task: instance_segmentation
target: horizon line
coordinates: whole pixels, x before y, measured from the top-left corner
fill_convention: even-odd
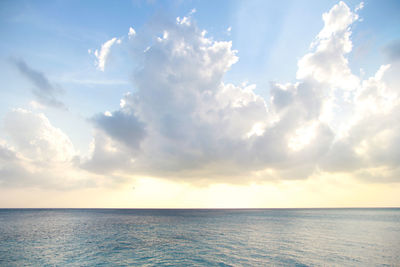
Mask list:
[[[57,207],[53,208],[47,207],[42,208],[38,207],[31,208],[33,207],[19,208],[15,207],[7,208],[0,207],[0,210],[22,209],[31,210],[39,209],[46,210],[44,209],[53,210],[63,210],[67,209],[74,210],[292,210],[299,209],[297,210],[304,209],[400,209],[400,206],[387,206],[385,207],[304,207],[282,208],[86,208],[88,207],[83,208],[79,208]]]

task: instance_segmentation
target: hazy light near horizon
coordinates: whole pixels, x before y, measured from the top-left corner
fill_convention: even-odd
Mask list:
[[[246,80],[238,84],[225,78],[240,61],[240,50],[236,50],[234,41],[224,40],[235,34],[235,26],[223,27],[225,39],[215,38],[197,25],[196,16],[202,9],[194,9],[178,17],[157,17],[142,25],[127,25],[95,45],[81,49],[86,58],[86,70],[76,73],[67,68],[51,75],[43,72],[40,65],[34,66],[20,54],[5,63],[14,68],[14,76],[24,80],[13,82],[25,88],[24,105],[8,92],[1,93],[12,108],[1,110],[2,127],[0,131],[0,178],[1,206],[55,206],[128,207],[304,207],[339,206],[399,206],[400,180],[400,93],[398,42],[393,42],[381,49],[389,59],[376,67],[373,74],[365,78],[365,72],[356,73],[352,67],[353,51],[358,51],[352,40],[353,29],[363,22],[361,14],[369,5],[360,2],[352,9],[342,0],[322,14],[323,27],[310,42],[310,48],[298,60],[296,73],[291,82],[270,82],[266,89]],[[84,101],[91,102],[92,98],[108,104],[108,108],[86,113]],[[74,143],[88,134],[92,141],[83,146]],[[126,93],[115,97],[115,87],[127,87]],[[91,86],[83,103],[80,87]],[[103,81],[90,83],[77,82],[76,75],[81,75],[81,81]],[[124,72],[126,82],[120,79]]]

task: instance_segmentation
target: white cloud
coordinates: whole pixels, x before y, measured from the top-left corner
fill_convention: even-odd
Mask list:
[[[29,111],[21,109],[16,109],[7,114],[4,121],[4,128],[7,134],[12,138],[13,142],[16,146],[17,150],[27,157],[33,159],[42,159],[48,161],[67,161],[71,160],[75,153],[72,143],[66,135],[59,129],[52,126],[46,117],[42,114],[35,114]]]
[[[299,60],[297,74],[298,82],[285,84],[272,83],[269,102],[253,92],[254,86],[240,86],[222,83],[223,76],[238,59],[230,42],[218,42],[206,37],[188,17],[177,18],[177,23],[159,30],[165,35],[145,53],[143,67],[134,76],[136,92],[125,96],[121,102],[121,109],[113,112],[111,116],[98,115],[94,118],[99,135],[95,138],[93,158],[84,164],[94,170],[98,168],[105,172],[104,159],[119,158],[106,169],[109,173],[144,174],[152,176],[188,179],[206,178],[232,181],[248,177],[244,180],[281,178],[280,179],[305,178],[316,172],[333,172],[346,170],[357,174],[362,166],[373,166],[381,159],[380,166],[387,166],[395,154],[387,144],[388,140],[396,141],[398,131],[394,127],[393,111],[398,107],[398,98],[383,80],[386,66],[372,78],[364,80],[351,72],[347,57],[352,49],[350,26],[358,19],[358,15],[352,12],[345,3],[341,2],[323,15],[324,26],[312,44],[311,51]],[[367,114],[376,112],[382,121],[390,120],[392,124],[380,125],[371,135],[355,129],[366,127],[364,120],[371,125],[376,124]],[[379,151],[373,160],[366,161],[362,158],[373,154],[372,150]],[[255,178],[251,173],[265,173],[264,177],[259,175]],[[372,94],[367,97],[361,97],[368,92]],[[101,159],[97,164],[96,157]]]
[[[37,114],[23,109],[16,109],[6,114],[4,121],[4,130],[7,137],[9,137],[9,142],[0,141],[0,186],[17,186],[28,187],[32,186],[57,188],[64,189],[81,187],[94,186],[94,181],[88,178],[94,176],[76,167],[75,158],[77,154],[68,136],[59,129],[52,126],[47,118],[41,113]]]
[[[191,18],[189,17],[183,16],[185,17],[179,18],[181,17],[177,17],[176,20],[177,24],[189,26],[191,25]]]
[[[134,30],[131,26],[129,29],[128,36],[129,38],[133,38],[136,34],[135,28]]]
[[[313,51],[305,55],[298,63],[297,79],[313,79],[319,82],[323,82],[332,87],[337,87],[350,90],[356,89],[360,80],[352,73],[348,65],[348,61],[345,56],[352,50],[352,43],[350,39],[351,33],[349,28],[353,22],[357,20],[358,16],[350,11],[348,7],[343,1],[336,5],[328,12],[323,14],[324,26],[316,38],[312,45]]]
[[[296,129],[294,135],[289,139],[288,143],[288,147],[295,151],[298,151],[302,149],[308,145],[314,139],[315,135],[316,127],[319,124],[315,121],[312,122],[300,127],[300,128]]]
[[[46,177],[47,182],[57,168],[68,169],[75,172],[87,170],[102,177],[126,178],[139,175],[191,181],[224,182],[244,183],[255,180],[302,179],[321,173],[344,173],[372,181],[390,182],[398,181],[400,154],[400,104],[398,71],[400,62],[381,66],[373,77],[365,79],[351,72],[347,58],[352,49],[351,26],[359,18],[342,1],[323,15],[324,26],[313,42],[308,53],[298,61],[297,81],[293,83],[270,83],[270,99],[265,99],[256,93],[254,85],[224,83],[224,76],[239,59],[230,41],[216,41],[206,36],[189,17],[178,18],[176,23],[167,23],[151,29],[155,40],[162,34],[158,41],[133,46],[134,53],[141,56],[141,65],[132,76],[135,92],[124,95],[117,110],[102,112],[93,117],[94,135],[89,158],[80,158],[79,165],[83,170],[76,169],[74,162],[78,162],[74,148],[66,135],[52,126],[44,116],[21,110],[13,111],[6,119],[6,128],[15,148],[3,142],[0,147],[1,171],[4,177]],[[111,48],[118,40],[114,38],[104,43],[100,51],[94,51],[99,69],[103,70]],[[12,180],[3,178],[3,184]],[[139,33],[135,38],[142,40]],[[13,169],[7,166],[20,166]]]
[[[101,47],[100,51],[99,51],[96,49],[94,53],[94,54],[97,59],[96,65],[99,70],[103,71],[105,70],[105,66],[111,50],[111,48],[115,43],[120,44],[122,40],[115,37],[105,42]]]
[[[32,108],[35,109],[45,109],[45,106],[44,106],[38,102],[34,101],[32,101],[29,103]]]
[[[364,8],[364,2],[361,2],[356,6],[355,11],[356,12]]]

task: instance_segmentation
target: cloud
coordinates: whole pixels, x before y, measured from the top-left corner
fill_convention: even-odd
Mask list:
[[[397,40],[392,42],[383,48],[383,51],[386,57],[391,61],[398,61],[400,58],[400,40]]]
[[[340,2],[323,15],[324,26],[311,45],[310,51],[298,61],[297,82],[284,84],[272,83],[270,87],[271,99],[266,100],[254,92],[255,85],[236,85],[222,82],[224,75],[238,59],[231,42],[213,40],[205,36],[205,31],[200,31],[190,17],[177,18],[176,24],[167,24],[155,31],[164,32],[143,56],[143,66],[133,76],[136,92],[125,95],[121,102],[121,109],[112,112],[111,116],[98,115],[92,118],[98,132],[94,140],[92,157],[82,164],[93,169],[99,168],[104,171],[178,179],[195,182],[200,180],[234,182],[245,182],[258,179],[304,179],[318,172],[348,172],[357,177],[362,173],[370,173],[371,168],[385,168],[386,174],[380,181],[393,181],[399,163],[397,150],[400,130],[394,125],[399,125],[395,110],[399,109],[399,99],[395,89],[399,82],[392,79],[391,85],[386,79],[387,73],[395,70],[398,66],[382,67],[374,77],[364,80],[351,72],[347,56],[352,51],[351,26],[359,18],[344,2]],[[103,168],[104,162],[113,159],[112,163]],[[362,4],[355,9],[362,9]]]
[[[359,80],[355,75],[351,73],[346,56],[352,49],[352,43],[350,39],[351,33],[349,28],[352,23],[358,19],[358,15],[352,12],[344,2],[340,2],[336,5],[328,12],[323,14],[324,26],[312,44],[313,51],[305,55],[298,63],[297,79],[304,79],[310,78],[319,82],[324,82],[328,83],[332,86],[351,90],[357,87]]]
[[[121,141],[125,145],[133,149],[137,149],[141,141],[145,136],[144,124],[138,120],[138,119],[135,115],[130,113],[126,108],[122,110],[111,113],[108,111],[103,114],[96,115],[93,119],[95,125],[103,130],[109,135],[115,139]]]
[[[4,121],[4,132],[9,139],[9,143],[0,139],[0,185],[3,187],[13,186],[26,187],[44,187],[62,189],[66,189],[86,187],[95,185],[94,180],[88,178],[94,175],[87,174],[76,167],[75,158],[77,154],[71,141],[61,130],[52,126],[44,114],[38,114],[22,109],[15,109],[6,114]]]
[[[364,2],[361,2],[356,6],[355,11],[356,12],[364,8]]]
[[[133,38],[136,34],[136,32],[131,26],[129,29],[128,35],[129,39]]]
[[[100,51],[96,49],[94,52],[95,57],[97,58],[96,65],[99,70],[104,71],[105,69],[106,63],[108,59],[110,54],[111,48],[115,43],[120,44],[122,40],[115,37],[111,39],[102,44]],[[131,37],[131,29],[133,30],[131,27],[129,33]]]
[[[108,179],[122,181],[136,177],[154,177],[180,180],[190,183],[246,183],[255,181],[303,179],[313,176],[343,173],[368,182],[399,182],[400,156],[400,129],[399,62],[380,66],[372,77],[362,78],[351,71],[348,57],[352,50],[351,26],[359,20],[358,15],[341,1],[323,15],[324,26],[312,42],[309,51],[298,61],[297,80],[291,83],[272,82],[269,87],[269,100],[256,93],[254,84],[235,84],[224,82],[224,76],[239,59],[230,41],[216,41],[199,28],[189,15],[170,23],[152,24],[148,31],[139,31],[130,45],[139,66],[131,77],[136,91],[124,94],[120,102],[120,108],[113,111],[102,111],[90,119],[94,132],[89,157],[77,155],[68,137],[50,124],[46,117],[23,110],[14,110],[5,118],[5,129],[11,141],[0,145],[0,161],[1,183],[10,185],[18,183],[55,185],[53,178],[63,169],[63,186],[74,186],[80,183],[96,184]],[[111,47],[118,40],[114,38],[105,43],[94,55],[104,61],[103,70]],[[150,41],[147,37],[150,33],[153,37]]]
[[[4,121],[4,130],[12,139],[18,151],[22,153],[26,156],[33,159],[42,159],[46,161],[67,161],[71,160],[75,152],[72,144],[68,137],[59,129],[53,127],[48,120],[43,114],[35,114],[26,110],[20,109],[16,109],[6,115]]]
[[[48,106],[65,109],[65,105],[57,99],[57,95],[61,94],[63,92],[61,88],[55,85],[50,83],[50,82],[44,74],[38,71],[33,69],[29,66],[24,61],[20,59],[13,60],[13,61],[22,75],[32,82],[35,87],[32,90],[32,92],[35,96],[38,102],[44,106]]]
[[[222,83],[223,76],[238,59],[236,51],[231,48],[231,42],[218,42],[206,37],[188,18],[183,18],[163,31],[164,37],[159,39],[144,56],[144,67],[134,74],[135,87],[139,90],[134,94],[128,94],[123,99],[124,107],[114,113],[118,115],[105,118],[102,114],[95,118],[96,127],[115,142],[124,144],[128,147],[132,147],[127,141],[134,140],[135,145],[125,157],[132,162],[126,172],[166,177],[187,178],[210,178],[215,179],[247,175],[251,172],[261,170],[268,166],[279,165],[286,160],[285,166],[289,165],[290,157],[286,139],[290,138],[285,131],[296,130],[294,124],[300,124],[289,115],[299,116],[303,113],[309,113],[307,109],[311,100],[307,102],[307,94],[313,94],[307,86],[299,86],[299,94],[305,100],[298,100],[298,107],[303,109],[301,113],[296,110],[284,112],[289,114],[279,114],[267,108],[268,104],[264,99],[254,93],[254,86],[239,86]],[[124,134],[111,133],[109,129],[114,129],[117,125],[121,127],[118,131]],[[115,168],[121,171],[121,165],[126,166],[127,160],[123,160],[123,165],[116,164]],[[95,147],[102,147],[105,141],[95,142]],[[135,135],[144,131],[138,129],[145,129],[145,136],[140,135],[140,139]],[[320,138],[318,130],[323,128],[316,126],[316,138]],[[280,119],[278,124],[270,123],[275,118]],[[137,128],[137,121],[141,121],[144,126]],[[100,118],[107,121],[108,127],[104,122],[98,123]],[[95,156],[89,165],[96,165]],[[132,122],[126,119],[130,115]],[[104,154],[111,150],[103,150]],[[128,129],[128,123],[133,128]]]

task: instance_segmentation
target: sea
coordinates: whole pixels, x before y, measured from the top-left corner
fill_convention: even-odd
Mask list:
[[[400,209],[396,208],[358,209],[0,209],[0,266],[400,266]]]

